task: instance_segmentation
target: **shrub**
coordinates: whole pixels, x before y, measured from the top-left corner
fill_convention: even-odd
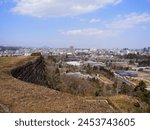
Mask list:
[[[36,53],[32,53],[31,56],[42,56],[40,52],[34,52]]]

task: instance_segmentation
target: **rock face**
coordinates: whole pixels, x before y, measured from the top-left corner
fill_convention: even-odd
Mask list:
[[[35,60],[29,62],[23,65],[19,66],[15,68],[11,71],[12,76],[16,78],[27,82],[34,83],[39,85],[48,86],[46,73],[45,69],[45,65],[43,57],[42,56],[40,57]]]

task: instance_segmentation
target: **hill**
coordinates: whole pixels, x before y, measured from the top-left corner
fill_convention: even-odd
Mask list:
[[[22,57],[0,57],[0,102],[1,106],[5,111],[6,112],[146,112],[147,108],[148,108],[147,104],[144,103],[135,98],[131,100],[129,100],[133,97],[124,96],[120,97],[121,96],[113,97],[85,97],[77,96],[67,93],[59,91],[54,90],[47,87],[46,86],[45,82],[46,81],[42,82],[42,76],[44,71],[41,64],[43,62],[39,62],[40,57],[36,57],[32,56],[26,57],[20,56]],[[12,76],[12,70],[14,70],[15,69],[19,70],[17,74]],[[140,106],[136,107],[136,103],[140,104]],[[22,75],[22,66],[24,70]],[[128,106],[124,105],[125,103],[126,105],[128,101]],[[17,75],[17,78],[14,77]]]

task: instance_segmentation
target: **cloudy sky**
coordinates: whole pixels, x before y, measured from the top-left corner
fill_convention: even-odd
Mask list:
[[[74,47],[87,48],[126,48],[124,47],[133,48],[141,48],[150,46],[150,0],[0,0],[0,45],[24,46],[27,47],[68,47],[72,44]]]

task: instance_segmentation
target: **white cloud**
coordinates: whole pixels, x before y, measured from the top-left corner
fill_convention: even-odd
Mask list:
[[[126,30],[137,26],[137,25],[140,26],[140,24],[150,23],[150,14],[146,13],[141,14],[131,13],[131,14],[124,16],[121,17],[121,19],[113,21],[112,23],[106,25],[103,29],[93,28],[82,29],[72,30],[67,31],[62,33],[62,34],[66,35],[79,36],[88,36],[105,37],[109,37],[116,36],[121,32]]]
[[[106,29],[108,30],[100,29],[93,28],[90,28],[86,29],[81,29],[71,30],[64,32],[61,33],[64,35],[75,36],[79,36],[84,37],[82,36],[87,37],[87,36],[90,37],[94,37],[92,36],[102,38],[107,37],[111,37],[116,35],[117,34],[111,31],[113,30],[110,30]]]
[[[123,0],[12,0],[16,3],[16,7],[15,7],[11,10],[12,12],[24,15],[28,15],[38,17],[52,17],[65,16],[69,16],[78,15],[95,11],[106,6],[110,4],[115,5],[121,2]]]
[[[94,19],[96,18],[88,19],[84,19],[82,18],[78,20],[81,22],[89,23],[93,24],[91,23],[99,23],[104,22],[100,19]]]
[[[93,28],[89,28],[87,29],[83,29],[71,30],[64,32],[61,33],[65,35],[78,36],[96,36],[103,37],[110,36],[114,36],[115,34],[111,32],[113,31],[109,30],[106,30]]]
[[[132,13],[123,17],[119,20],[115,21],[110,24],[109,24],[106,26],[107,28],[120,30],[124,29],[128,29],[140,24],[145,23],[149,23],[150,21],[150,14],[146,13],[140,14],[134,13]]]
[[[103,30],[91,28],[87,28],[89,29],[82,29],[72,30],[65,32],[64,33],[64,34],[71,35],[98,35],[103,33]]]
[[[119,0],[115,2],[114,5],[116,5],[122,2],[122,0]]]
[[[98,23],[102,21],[99,19],[92,19],[88,22],[91,23]]]

